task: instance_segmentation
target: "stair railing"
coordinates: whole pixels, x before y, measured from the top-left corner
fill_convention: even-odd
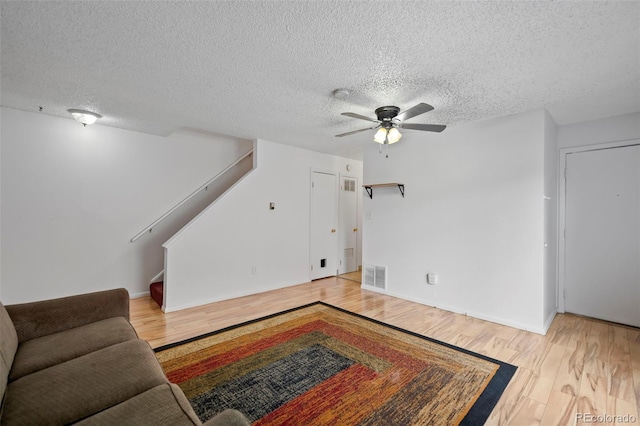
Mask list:
[[[231,164],[189,195],[144,229],[133,237],[131,238],[130,242],[132,243],[146,234],[152,232],[153,228],[169,216],[201,191],[208,188],[208,186],[225,173],[241,162],[243,160],[253,154],[253,150],[251,150]]]

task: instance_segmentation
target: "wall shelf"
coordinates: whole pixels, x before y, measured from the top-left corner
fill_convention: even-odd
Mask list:
[[[375,184],[363,185],[368,194],[371,199],[373,198],[373,188],[390,187],[398,187],[403,198],[404,198],[404,184],[398,183],[382,183],[380,184]]]

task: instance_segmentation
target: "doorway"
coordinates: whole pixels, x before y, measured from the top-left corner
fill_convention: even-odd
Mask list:
[[[564,230],[561,247],[561,264],[563,268],[560,275],[561,307],[564,311],[634,326],[640,326],[640,143],[619,146],[595,147],[564,153],[564,204],[561,199],[561,220],[564,215]]]

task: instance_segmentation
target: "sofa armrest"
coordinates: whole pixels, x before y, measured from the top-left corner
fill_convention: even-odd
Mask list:
[[[19,342],[21,342],[48,335],[113,317],[123,317],[129,321],[129,294],[126,289],[121,288],[42,301],[5,306],[17,332]]]

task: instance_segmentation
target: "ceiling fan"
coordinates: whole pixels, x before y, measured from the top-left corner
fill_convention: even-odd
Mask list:
[[[446,127],[445,125],[404,123],[403,121],[430,111],[435,108],[425,103],[420,103],[402,112],[395,106],[383,106],[376,109],[375,112],[377,119],[373,119],[362,115],[350,112],[341,113],[341,115],[368,121],[376,123],[376,125],[366,128],[335,135],[337,137],[342,137],[373,129],[379,129],[374,136],[374,141],[381,144],[392,144],[400,140],[402,136],[399,129],[406,129],[439,132],[443,131]]]

